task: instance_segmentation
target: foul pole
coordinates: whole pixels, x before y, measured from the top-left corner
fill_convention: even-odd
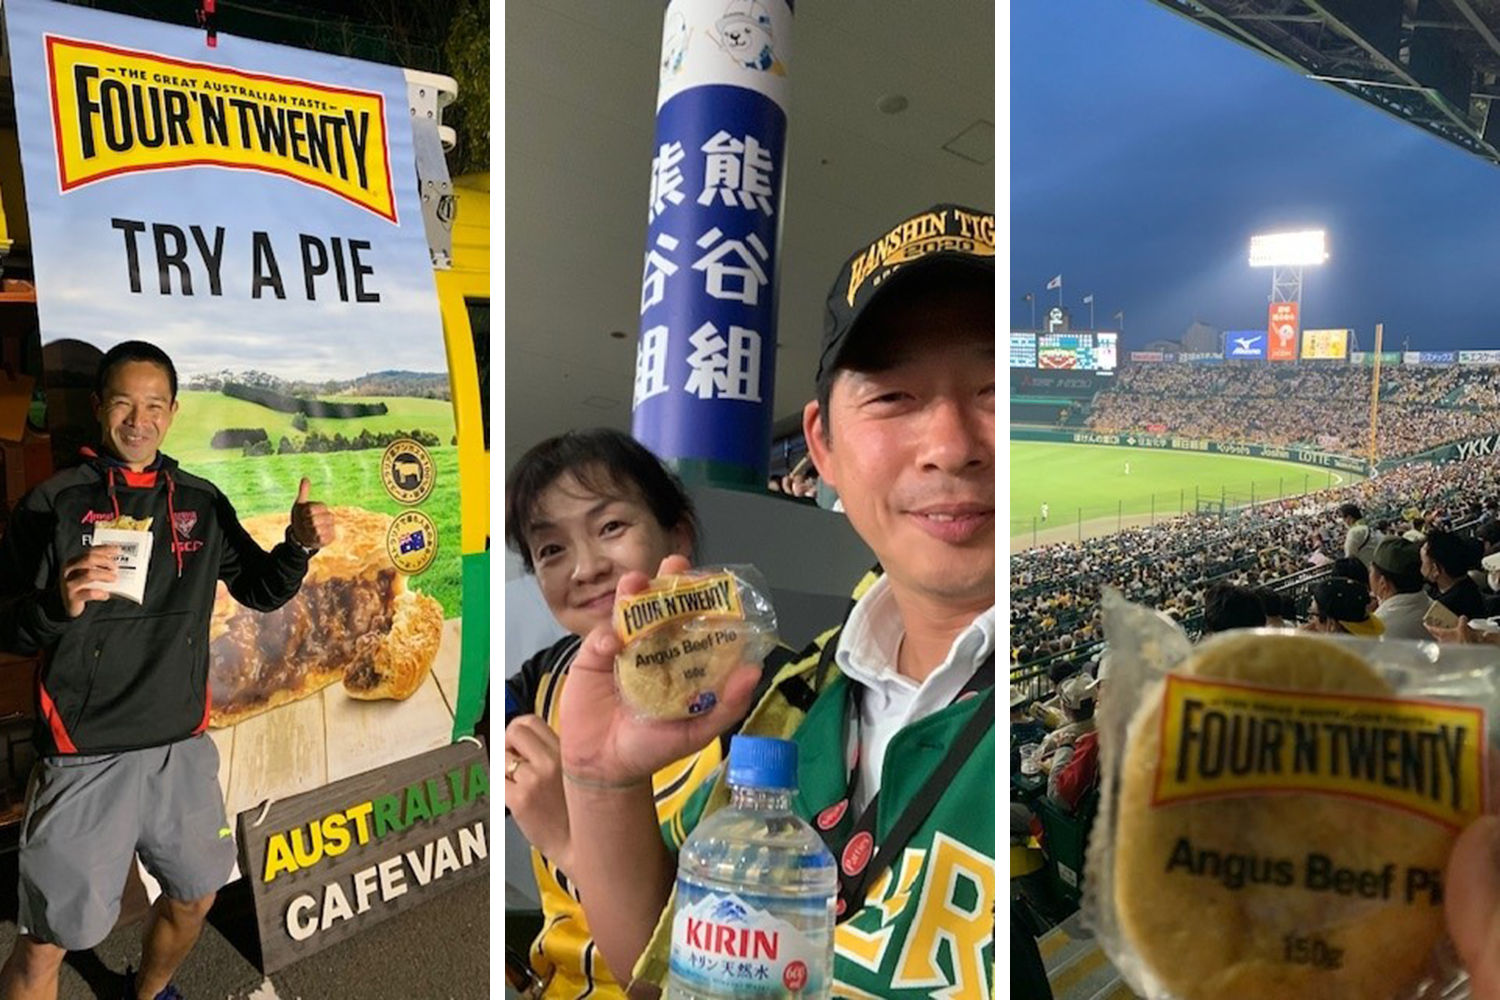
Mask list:
[[[1383,343],[1383,324],[1377,323],[1376,327],[1373,366],[1372,389],[1370,407],[1369,459],[1372,471],[1377,461],[1378,396],[1380,382],[1381,354]]]

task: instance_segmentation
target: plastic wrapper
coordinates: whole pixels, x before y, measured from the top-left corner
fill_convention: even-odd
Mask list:
[[[1130,987],[1148,1000],[1226,999],[1425,1000],[1464,991],[1464,975],[1447,936],[1443,903],[1447,861],[1458,832],[1494,804],[1491,723],[1499,698],[1500,651],[1491,646],[1447,646],[1266,629],[1233,631],[1194,645],[1171,619],[1108,592],[1102,606],[1111,662],[1097,708],[1103,793],[1087,855],[1084,918]]]
[[[776,645],[776,621],[766,582],[752,566],[701,567],[683,574],[655,578],[642,593],[616,600],[613,617],[615,630],[623,645],[616,658],[615,675],[622,698],[640,718],[683,719],[709,711],[719,701],[725,681],[736,665],[760,661]]]

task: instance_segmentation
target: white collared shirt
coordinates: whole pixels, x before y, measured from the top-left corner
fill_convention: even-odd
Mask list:
[[[842,632],[834,660],[847,679],[864,687],[861,709],[859,776],[856,800],[850,804],[856,816],[861,813],[880,786],[883,761],[889,743],[899,730],[948,706],[995,648],[995,611],[993,604],[957,635],[944,660],[920,683],[897,672],[897,657],[905,630],[888,579],[881,577],[853,607]]]

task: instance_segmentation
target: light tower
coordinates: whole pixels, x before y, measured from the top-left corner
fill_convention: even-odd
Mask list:
[[[1278,314],[1277,305],[1291,303],[1296,333],[1300,333],[1303,267],[1321,265],[1328,259],[1325,230],[1304,231],[1254,235],[1250,242],[1249,261],[1250,267],[1270,267],[1272,271],[1270,310],[1273,317]],[[1269,333],[1273,339],[1278,332],[1273,328]]]

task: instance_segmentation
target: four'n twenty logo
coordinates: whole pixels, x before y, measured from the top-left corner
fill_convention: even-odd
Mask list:
[[[349,89],[183,60],[50,35],[45,37],[52,116],[62,192],[107,178],[142,171],[209,165],[275,174],[332,193],[395,223],[397,219],[386,130],[385,99],[380,92]]]

